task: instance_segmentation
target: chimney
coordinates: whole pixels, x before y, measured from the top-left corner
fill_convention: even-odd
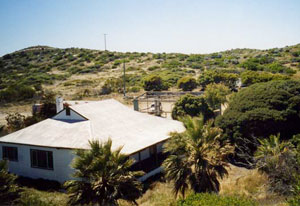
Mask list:
[[[63,110],[64,106],[63,108],[63,98],[61,97],[57,97],[56,100],[56,112],[58,113]]]

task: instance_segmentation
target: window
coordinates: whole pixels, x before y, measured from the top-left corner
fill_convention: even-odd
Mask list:
[[[31,167],[36,168],[46,169],[53,170],[53,153],[51,151],[35,150],[31,149]]]
[[[66,107],[66,115],[69,116],[70,116],[70,108],[68,107]]]
[[[18,152],[17,147],[10,147],[4,146],[2,147],[3,155],[3,159],[5,159],[11,161],[18,161]]]

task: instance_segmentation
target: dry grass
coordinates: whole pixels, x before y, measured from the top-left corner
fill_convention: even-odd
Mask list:
[[[267,176],[261,173],[256,169],[249,170],[247,169],[238,167],[231,165],[229,169],[229,176],[225,179],[221,181],[221,187],[220,194],[227,195],[235,195],[242,196],[256,200],[259,206],[286,206],[285,197],[283,197],[268,191],[268,181]]]

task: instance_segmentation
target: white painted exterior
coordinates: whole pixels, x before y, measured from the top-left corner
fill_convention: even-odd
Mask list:
[[[44,179],[55,180],[62,183],[73,178],[71,175],[75,172],[70,165],[72,161],[75,156],[71,150],[67,149],[63,149],[49,148],[33,146],[25,145],[10,144],[6,143],[0,143],[0,154],[1,160],[3,157],[2,146],[17,147],[18,149],[18,162],[12,161],[9,162],[9,172],[16,174],[20,176],[29,177],[35,179],[42,178]],[[42,169],[36,168],[32,168],[31,166],[30,149],[35,149],[39,150],[52,151],[53,153],[53,170]]]

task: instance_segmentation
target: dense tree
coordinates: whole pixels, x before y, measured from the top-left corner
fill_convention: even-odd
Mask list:
[[[105,143],[99,143],[99,141],[91,141],[90,144],[91,150],[77,150],[76,153],[77,157],[72,165],[76,170],[73,176],[78,180],[71,180],[66,182],[65,185],[69,194],[70,200],[70,204],[75,205],[91,204],[108,205],[117,205],[117,199],[123,199],[136,204],[135,200],[141,195],[142,187],[141,183],[135,178],[144,174],[139,171],[129,171],[134,162],[134,160],[121,153],[121,148],[112,151],[112,141],[109,140]]]
[[[164,82],[160,76],[154,75],[150,75],[145,78],[143,82],[143,86],[146,91],[158,91],[167,90],[168,88],[166,84]]]
[[[178,132],[171,133],[171,139],[166,143],[165,150],[170,154],[167,159],[162,163],[165,171],[165,175],[167,179],[174,182],[174,191],[176,195],[180,192],[184,196],[187,189],[190,188],[196,192],[218,192],[220,188],[219,179],[224,177],[227,173],[226,166],[228,166],[226,162],[226,157],[233,152],[233,148],[226,142],[221,142],[221,136],[222,130],[213,126],[213,122],[209,121],[205,124],[203,118],[193,118],[188,116],[182,120],[186,128],[186,131],[182,133],[176,133]]]
[[[264,83],[256,84],[242,90],[236,94],[230,102],[228,108],[222,116],[217,117],[216,121],[216,125],[223,129],[225,133],[225,137],[230,139],[238,145],[237,149],[244,147],[244,151],[249,150],[251,155],[256,149],[256,145],[254,144],[257,138],[268,138],[270,135],[279,133],[286,138],[290,138],[295,134],[300,133],[300,114],[299,116],[300,108],[300,82],[289,80],[287,81],[273,81]]]
[[[187,95],[182,96],[175,104],[172,111],[172,117],[173,119],[177,119],[182,116],[189,115],[193,117],[195,116],[199,116],[201,114],[203,115],[205,120],[209,119],[213,117],[213,112],[209,107],[204,98],[205,97],[196,96],[189,94],[185,94]]]
[[[197,87],[197,83],[195,78],[190,77],[186,76],[188,77],[182,77],[182,78],[178,80],[177,84],[178,88],[182,89],[184,91],[191,91]]]
[[[220,105],[224,103],[228,100],[226,100],[226,96],[230,94],[231,92],[229,88],[223,84],[208,84],[204,92],[204,96],[207,102],[212,109],[218,109],[222,106]]]

